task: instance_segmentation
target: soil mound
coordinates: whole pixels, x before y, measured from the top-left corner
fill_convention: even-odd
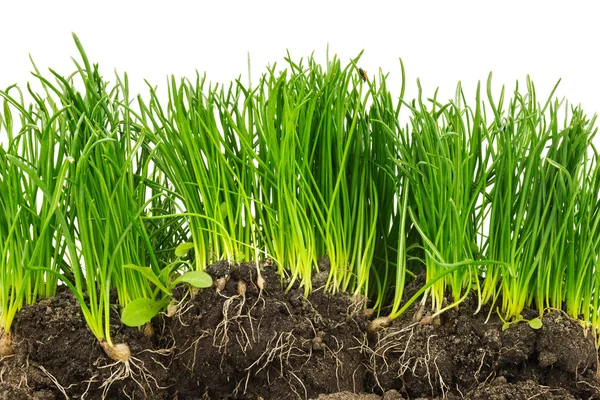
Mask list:
[[[504,331],[499,317],[484,310],[475,315],[476,301],[472,298],[427,325],[418,304],[388,327],[374,335],[367,335],[368,320],[363,314],[364,302],[344,294],[330,295],[317,288],[307,300],[300,289],[282,290],[279,276],[273,267],[263,267],[262,274],[268,285],[261,293],[256,284],[257,273],[255,265],[234,266],[221,261],[208,269],[219,287],[191,294],[181,288],[176,292],[177,308],[172,316],[161,315],[153,321],[154,336],[144,335],[144,330],[129,328],[120,324],[116,307],[112,316],[112,335],[114,343],[127,342],[135,358],[127,371],[122,364],[111,364],[88,329],[75,299],[68,291],[26,307],[17,315],[13,327],[14,356],[0,360],[0,399],[33,399],[44,400],[69,398],[100,399],[372,399],[579,399],[600,398],[597,374],[598,360],[594,335],[581,324],[557,310],[545,313],[541,329],[533,329],[525,322],[516,323]],[[536,317],[533,312],[524,319]]]

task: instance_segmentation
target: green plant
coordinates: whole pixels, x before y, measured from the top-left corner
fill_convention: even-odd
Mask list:
[[[135,327],[145,325],[163,309],[172,302],[173,295],[172,291],[175,286],[181,283],[186,283],[195,288],[204,288],[211,287],[213,283],[211,276],[202,271],[189,271],[178,276],[173,280],[169,279],[173,276],[174,270],[184,261],[179,260],[162,270],[161,275],[157,276],[151,268],[132,265],[125,265],[125,268],[132,269],[139,272],[156,286],[156,291],[160,290],[164,296],[160,299],[143,297],[137,298],[126,305],[123,310],[121,316],[121,321],[126,325]],[[182,243],[175,251],[177,257],[184,257],[192,247],[190,243]]]
[[[159,275],[163,266],[157,259],[142,217],[163,193],[159,191],[147,199],[147,189],[155,189],[160,182],[148,186],[148,180],[157,177],[150,162],[153,154],[145,151],[143,134],[132,138],[129,109],[122,105],[129,103],[126,77],[110,90],[99,74],[97,67],[90,64],[79,42],[75,37],[83,62],[83,68],[77,64],[77,73],[67,79],[52,71],[57,81],[56,86],[36,72],[47,95],[45,102],[51,106],[48,112],[50,121],[56,123],[47,127],[47,132],[60,138],[42,148],[46,154],[57,153],[71,162],[65,164],[56,181],[57,173],[46,176],[44,163],[38,166],[30,153],[21,159],[9,155],[9,160],[36,185],[43,198],[42,205],[57,214],[52,226],[61,234],[55,240],[61,251],[55,259],[61,266],[66,261],[69,265],[61,270],[48,263],[27,263],[26,268],[32,276],[49,276],[48,283],[59,279],[69,286],[80,303],[84,318],[106,352],[113,360],[128,361],[130,352],[125,344],[113,345],[110,335],[110,291],[116,290],[120,305],[125,306],[133,300],[142,297],[148,298],[154,295],[152,284],[138,271],[124,267],[128,264],[149,265]],[[72,78],[79,76],[85,89],[84,93],[78,92]],[[25,291],[34,296],[37,292]]]
[[[441,102],[437,91],[426,101],[420,89],[417,100],[406,99],[404,67],[401,62],[402,85],[397,102],[386,87],[387,74],[369,75],[357,66],[361,54],[344,65],[335,57],[323,67],[312,57],[295,63],[288,54],[284,70],[269,68],[255,86],[237,80],[229,86],[214,86],[197,74],[195,81],[170,79],[166,100],[151,86],[148,100],[130,96],[127,75],[116,76],[114,85],[105,80],[74,37],[81,57],[74,74],[65,77],[51,70],[52,82],[33,65],[44,95],[28,90],[33,103],[27,106],[16,86],[1,92],[0,130],[6,134],[0,152],[0,350],[10,353],[10,325],[18,309],[42,296],[53,296],[59,280],[68,285],[80,303],[85,320],[111,359],[127,362],[131,359],[127,345],[111,343],[110,296],[114,292],[122,309],[122,323],[140,327],[172,302],[175,285],[211,286],[210,276],[201,271],[213,261],[256,262],[256,285],[263,290],[260,258],[272,258],[287,289],[300,285],[307,296],[315,289],[365,296],[382,317],[374,321],[373,330],[382,327],[420,301],[419,313],[429,304],[429,321],[474,293],[478,299],[478,311],[488,304],[508,325],[521,321],[524,307],[564,309],[572,318],[583,318],[599,330],[600,177],[599,156],[593,144],[596,119],[553,100],[556,86],[542,105],[538,102],[535,89],[529,78],[523,93],[517,85],[511,99],[493,97],[489,75],[485,103],[479,85],[470,106],[460,84],[453,100]],[[405,288],[415,277],[425,281],[407,300]]]
[[[0,116],[0,132],[5,131],[8,141],[6,150],[0,146],[0,234],[0,356],[12,353],[10,331],[13,319],[24,303],[31,304],[39,297],[54,296],[58,281],[52,276],[46,277],[42,274],[30,271],[30,266],[43,266],[52,271],[69,271],[64,261],[65,243],[56,227],[58,223],[56,211],[65,207],[65,195],[62,189],[66,179],[68,167],[74,161],[61,147],[55,151],[55,144],[65,138],[53,129],[59,124],[63,110],[57,110],[54,114],[47,109],[52,106],[33,94],[36,102],[27,109],[19,88],[12,87],[0,92],[0,96],[3,100],[3,112]],[[18,111],[20,128],[16,133],[12,110]],[[48,195],[48,201],[39,203],[39,196]],[[18,96],[11,96],[10,91],[16,92]],[[37,174],[33,176],[28,172],[34,170]]]

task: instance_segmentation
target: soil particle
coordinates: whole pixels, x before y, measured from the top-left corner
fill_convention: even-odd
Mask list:
[[[519,370],[514,368],[522,365],[527,362],[534,352],[536,341],[536,332],[526,323],[517,323],[501,333],[502,346],[498,352],[496,363],[501,370],[503,375],[512,376]]]
[[[315,400],[381,400],[382,398],[381,396],[373,394],[356,394],[349,392],[338,392],[340,393],[327,394],[323,394],[318,396]]]

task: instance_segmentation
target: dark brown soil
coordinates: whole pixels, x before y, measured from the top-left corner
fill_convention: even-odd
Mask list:
[[[269,398],[273,399],[306,398],[336,391],[363,391],[366,370],[358,341],[368,322],[360,313],[362,303],[353,302],[347,295],[331,296],[317,290],[308,300],[304,298],[302,290],[293,289],[286,293],[279,289],[279,278],[273,269],[266,269],[262,274],[269,283],[265,293],[260,294],[255,284],[257,273],[254,267],[235,268],[229,272],[226,264],[208,269],[217,278],[228,274],[229,280],[222,292],[202,291],[179,317],[169,321],[167,328],[173,335],[172,339],[180,351],[173,366],[182,372],[176,380],[177,393],[186,398],[197,398],[199,393],[208,398]],[[239,280],[248,283],[245,296],[238,295]]]
[[[438,323],[424,324],[414,320],[416,312],[408,312],[371,340],[369,386],[365,390],[377,392],[394,388],[408,398],[489,399],[551,399],[600,398],[597,373],[598,363],[594,337],[590,332],[586,335],[583,327],[560,311],[549,311],[544,316],[542,329],[534,330],[525,322],[518,323],[503,331],[502,324],[497,316],[492,314],[487,322],[488,309],[474,315],[476,298],[472,297],[461,304],[460,308],[445,312]],[[537,315],[532,312],[529,318],[533,318]]]
[[[81,313],[80,307],[71,292],[63,291],[55,297],[44,299],[33,305],[26,307],[18,313],[13,326],[13,347],[16,355],[3,361],[0,383],[0,399],[54,399],[75,398],[98,399],[105,397],[112,399],[133,397],[140,398],[169,399],[168,393],[157,388],[169,386],[169,372],[160,366],[168,363],[168,358],[152,351],[159,350],[152,339],[147,338],[136,329],[124,328],[120,323],[116,310],[111,321],[113,343],[127,343],[136,359],[131,365],[132,376],[115,382],[111,385],[105,384],[113,374],[122,371],[123,364],[112,365],[88,328]]]
[[[154,337],[145,337],[141,331],[120,325],[115,311],[112,321],[113,342],[127,342],[135,358],[129,376],[106,385],[112,375],[123,371],[123,364],[111,364],[86,326],[77,303],[68,291],[24,308],[17,316],[13,328],[14,356],[0,360],[0,399],[63,399],[67,398],[106,399],[350,399],[363,400],[381,398],[389,400],[410,399],[577,399],[600,398],[597,374],[598,361],[594,336],[558,310],[544,314],[542,329],[534,330],[524,321],[502,331],[502,323],[493,313],[486,323],[486,310],[474,315],[474,299],[468,299],[457,309],[448,311],[434,324],[423,324],[415,319],[417,304],[388,328],[374,335],[366,334],[368,323],[362,312],[363,302],[345,295],[328,295],[317,289],[307,300],[298,288],[286,292],[280,289],[280,279],[273,267],[263,267],[262,274],[268,284],[261,294],[256,286],[256,268],[248,265],[233,267],[226,263],[217,263],[208,270],[216,280],[228,276],[222,290],[201,290],[193,297],[182,289],[176,291],[177,311],[172,317],[161,315],[153,321]]]

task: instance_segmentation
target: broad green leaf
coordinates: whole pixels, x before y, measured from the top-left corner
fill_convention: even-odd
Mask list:
[[[187,255],[188,251],[194,248],[194,243],[185,242],[180,244],[179,244],[175,250],[175,255],[178,257],[182,257],[186,255]]]
[[[204,288],[212,286],[212,279],[208,273],[201,271],[191,271],[185,273],[179,277],[173,282],[173,286],[183,282],[191,285],[198,288]]]
[[[542,320],[538,317],[539,318],[535,318],[529,321],[528,322],[531,328],[536,330],[542,328]]]
[[[163,308],[169,303],[170,299],[166,298],[159,301],[146,298],[139,298],[130,302],[122,311],[121,320],[125,325],[133,327],[141,326],[148,322]]]
[[[158,287],[162,291],[171,296],[171,291],[166,287],[164,285],[159,279],[154,272],[150,267],[140,267],[132,264],[124,265],[124,268],[132,269],[137,271],[141,273],[145,277]]]

